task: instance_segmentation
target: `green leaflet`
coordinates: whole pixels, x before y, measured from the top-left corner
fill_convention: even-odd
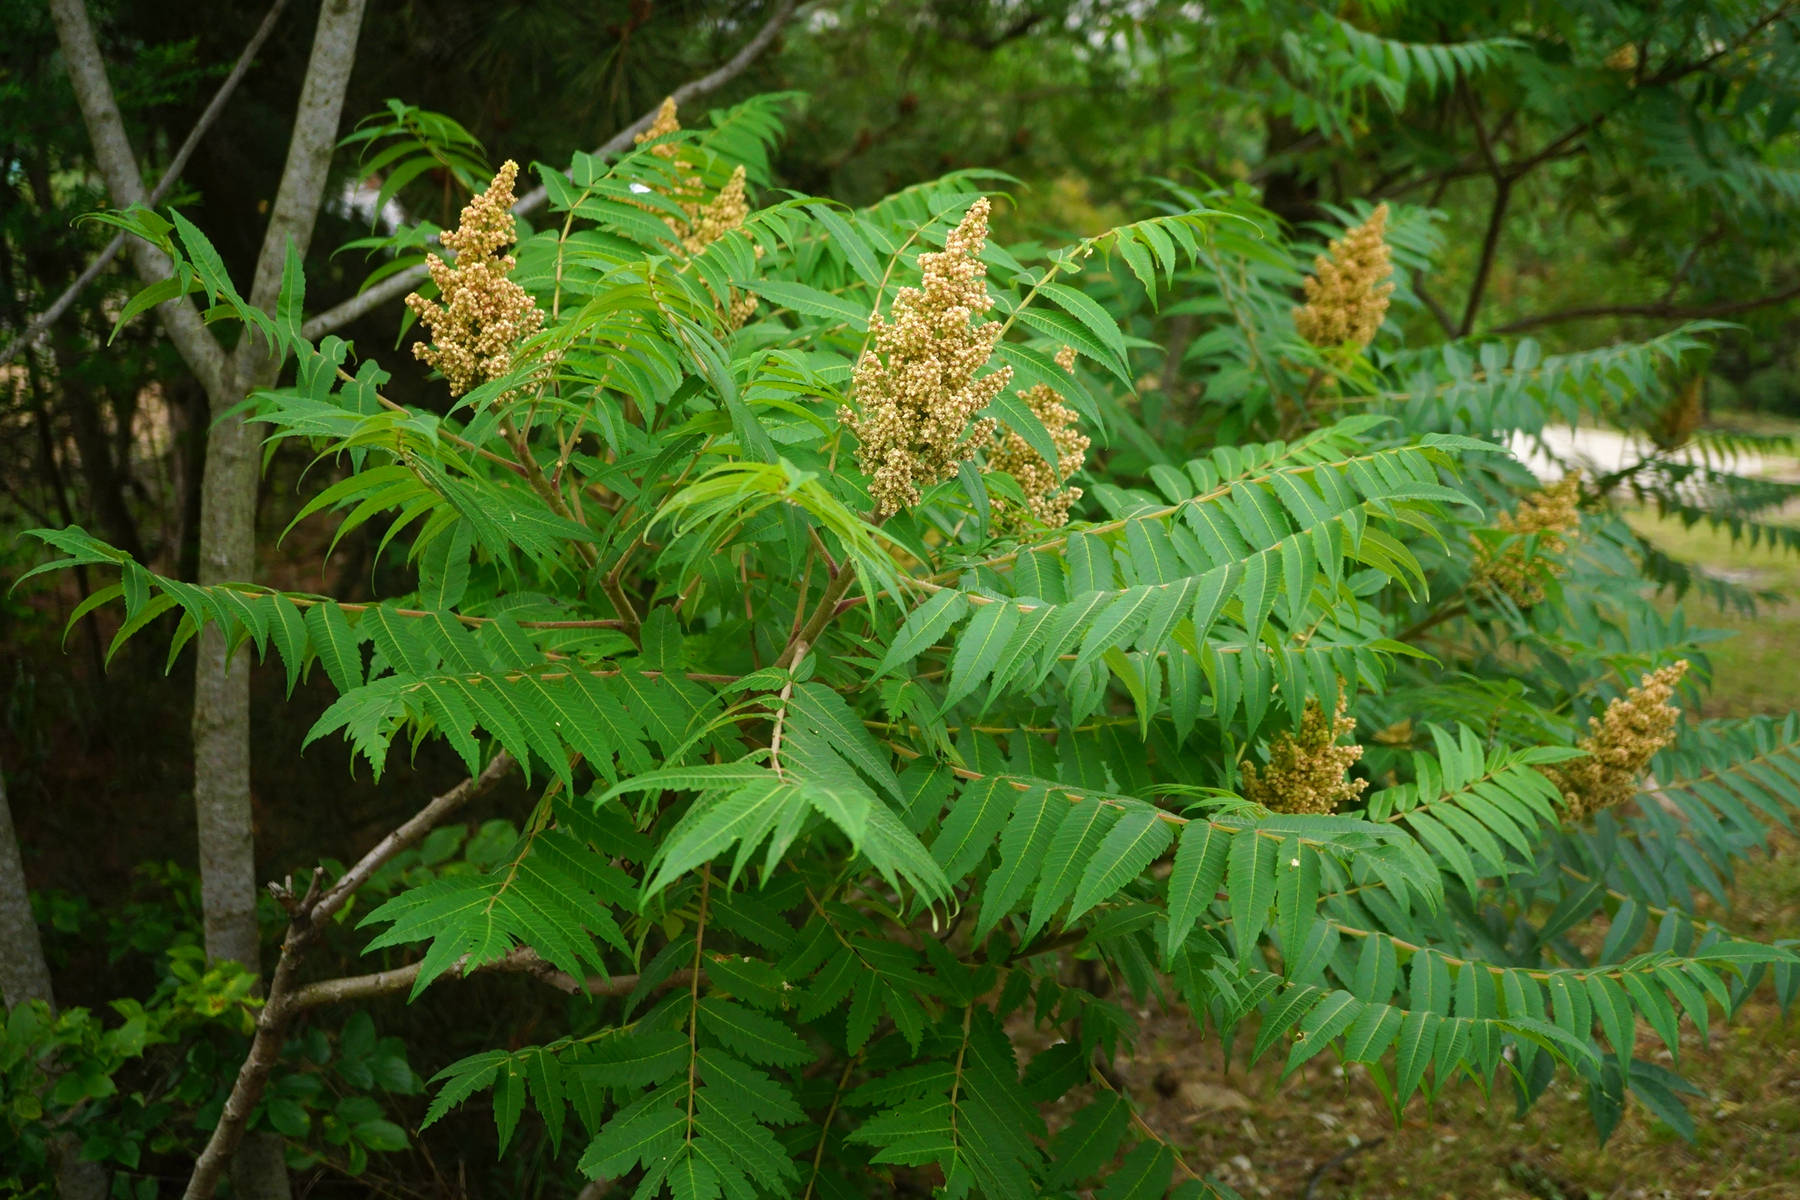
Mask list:
[[[1103,900],[1111,897],[1142,874],[1151,862],[1161,856],[1173,839],[1173,827],[1158,810],[1134,806],[1127,809],[1107,833],[1089,861],[1075,890],[1066,919],[1072,923]]]
[[[969,605],[968,600],[958,592],[948,589],[935,592],[910,613],[875,672],[877,678],[908,662],[937,640],[952,625],[966,615]]]
[[[1069,900],[1119,815],[1119,809],[1090,801],[1072,803],[1053,836],[1029,915],[1027,936],[1035,936],[1053,914]]]
[[[1006,915],[1016,910],[1041,870],[1054,833],[1067,812],[1068,802],[1040,785],[1035,785],[1015,794],[1014,808],[999,839],[999,867],[987,879],[981,894],[981,907],[976,926],[977,937],[983,937]]]
[[[1275,839],[1246,832],[1234,838],[1229,851],[1227,880],[1228,904],[1240,958],[1248,953],[1264,927],[1277,890],[1278,848]]]
[[[1172,958],[1179,951],[1196,922],[1213,904],[1227,867],[1228,851],[1233,839],[1231,832],[1210,821],[1192,821],[1183,827],[1168,886],[1168,914],[1165,932],[1165,953]]]
[[[990,777],[965,788],[950,804],[949,813],[932,846],[932,853],[947,877],[954,880],[965,876],[988,852],[1012,808],[1014,790],[1005,779]]]

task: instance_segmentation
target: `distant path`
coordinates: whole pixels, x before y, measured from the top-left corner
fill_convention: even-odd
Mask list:
[[[1553,479],[1561,477],[1568,463],[1579,464],[1588,475],[1610,474],[1637,462],[1655,449],[1651,441],[1640,435],[1629,435],[1608,429],[1585,427],[1552,426],[1544,428],[1540,442],[1520,433],[1512,436],[1507,445],[1538,478]],[[1800,458],[1743,453],[1714,456],[1711,465],[1747,476],[1800,480]],[[1667,456],[1678,462],[1701,463],[1707,459],[1694,447],[1686,447]]]

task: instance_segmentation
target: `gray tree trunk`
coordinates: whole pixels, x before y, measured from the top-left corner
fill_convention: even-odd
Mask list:
[[[0,997],[7,1009],[29,1000],[53,1001],[51,982],[39,935],[30,906],[21,853],[5,789],[4,776],[0,773]]]
[[[8,1010],[20,1003],[36,1000],[54,1007],[54,995],[40,936],[31,911],[19,842],[13,823],[3,775],[0,771],[0,1000]],[[109,1175],[100,1164],[79,1159],[79,1140],[66,1133],[53,1139],[57,1193],[61,1200],[104,1200],[109,1191]]]
[[[198,640],[193,724],[196,812],[198,820],[206,946],[209,957],[260,967],[255,916],[256,889],[250,780],[249,665],[244,654],[227,663],[223,636],[209,626]],[[328,0],[321,9],[284,170],[250,290],[250,303],[272,313],[289,244],[304,259],[319,211],[360,30],[365,0]],[[215,422],[209,431],[202,497],[199,582],[204,585],[255,578],[255,513],[259,458],[258,439],[246,419],[235,415]],[[246,331],[231,360],[229,404],[274,383],[279,365],[267,344]]]
[[[236,961],[261,969],[255,911],[256,882],[250,785],[249,662],[241,655],[229,661],[219,632],[209,626],[198,640],[193,723],[195,791],[206,947],[209,959]],[[273,311],[288,245],[304,255],[316,221],[357,45],[365,0],[324,0],[283,173],[249,298],[266,311]],[[254,517],[259,460],[256,436],[241,416],[216,420],[209,433],[202,487],[199,580],[202,584],[253,578],[255,551]],[[82,0],[49,0],[72,82],[114,204],[143,203],[143,185]],[[204,327],[192,303],[180,298],[158,307],[161,323],[205,388],[214,416],[226,413],[246,396],[274,383],[279,365],[271,349],[247,330],[230,356]],[[249,1200],[284,1200],[289,1193],[279,1137],[255,1134],[246,1140],[233,1163],[234,1190]],[[170,264],[155,248],[133,238],[131,250],[140,277],[149,283],[169,276]]]

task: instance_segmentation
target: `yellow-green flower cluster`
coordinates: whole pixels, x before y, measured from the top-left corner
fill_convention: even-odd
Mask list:
[[[1376,207],[1367,220],[1330,244],[1328,252],[1315,258],[1314,273],[1303,281],[1306,303],[1292,311],[1299,336],[1317,346],[1331,348],[1350,343],[1359,349],[1368,347],[1385,318],[1394,284],[1385,281],[1391,273],[1391,256],[1385,237],[1388,209],[1385,203]]]
[[[948,236],[943,252],[920,254],[921,287],[900,289],[886,320],[877,311],[871,317],[872,346],[857,363],[852,382],[855,407],[840,408],[839,419],[859,438],[858,465],[871,477],[870,492],[879,518],[919,502],[922,486],[946,480],[995,434],[993,418],[974,419],[1012,379],[1010,366],[976,377],[990,357],[1001,328],[997,322],[975,325],[975,319],[991,307],[979,254],[985,245],[990,204],[982,197]]]
[[[1590,733],[1578,745],[1588,756],[1542,769],[1563,793],[1569,820],[1579,821],[1594,813],[1626,803],[1636,795],[1644,772],[1654,755],[1672,742],[1681,711],[1668,703],[1690,663],[1680,660],[1643,677],[1625,696],[1611,701],[1602,717],[1589,718]]]
[[[695,209],[687,231],[682,237],[683,246],[690,254],[696,253],[742,225],[749,211],[746,195],[746,170],[739,164],[722,190],[708,203]]]
[[[641,145],[660,137],[680,131],[681,127],[678,117],[677,106],[672,96],[667,96],[661,103],[651,125],[633,137],[634,144]],[[673,161],[679,148],[674,144],[666,144],[652,148],[651,154]]]
[[[1535,551],[1528,556],[1526,542],[1515,539],[1496,552],[1483,544],[1478,545],[1474,582],[1501,590],[1523,609],[1545,599],[1544,578],[1564,575],[1568,566],[1561,558],[1579,532],[1580,471],[1574,471],[1555,484],[1524,497],[1513,513],[1500,515],[1494,528],[1504,533],[1523,536],[1536,534]]]
[[[431,343],[414,343],[414,354],[445,375],[454,396],[509,373],[515,344],[539,329],[544,319],[527,292],[509,277],[517,261],[502,249],[517,240],[512,212],[517,164],[509,160],[502,166],[489,187],[463,208],[458,228],[444,233],[440,241],[455,255],[453,264],[434,254],[428,258],[429,275],[441,294],[437,302],[412,293],[405,302],[431,334]]]
[[[665,214],[664,219],[672,231],[680,235],[684,224],[690,224],[699,206],[697,198],[702,189],[703,181],[698,175],[684,174],[692,169],[692,163],[681,155],[682,145],[671,142],[652,147],[650,153],[654,156],[666,160],[679,175],[679,183],[668,190],[668,194],[679,203],[687,214],[686,222]],[[662,102],[651,125],[634,137],[634,143],[639,145],[681,130],[675,103],[671,96]]]
[[[1078,429],[1078,416],[1049,385],[1039,383],[1019,394],[1045,427],[1058,453],[1054,470],[1021,435],[1011,430],[997,437],[986,453],[986,470],[1011,474],[1027,497],[1024,507],[1006,498],[995,502],[996,524],[1005,529],[1023,529],[1032,520],[1045,527],[1066,525],[1070,508],[1084,493],[1066,482],[1084,466],[1090,439]],[[1066,371],[1072,373],[1076,357],[1073,348],[1064,346],[1054,360]]]
[[[749,213],[746,171],[740,164],[724,186],[711,200],[706,200],[703,178],[691,173],[692,164],[680,155],[680,145],[669,143],[652,147],[651,154],[669,161],[680,180],[664,191],[680,205],[684,215],[679,218],[665,212],[660,213],[684,251],[692,256],[741,226]],[[728,329],[740,328],[758,306],[758,298],[752,294],[732,289],[717,305]],[[638,145],[681,130],[673,97],[664,99],[651,125],[634,139]],[[758,260],[764,255],[761,244],[753,248]],[[640,207],[659,212],[652,206],[640,203]]]
[[[749,211],[746,195],[746,174],[743,166],[738,166],[725,186],[709,201],[705,200],[705,185],[700,175],[690,174],[692,163],[681,155],[682,147],[676,142],[651,147],[650,153],[669,162],[678,176],[678,182],[663,191],[680,205],[684,217],[663,213],[663,219],[689,254],[695,253],[742,225]],[[681,130],[675,103],[671,97],[665,99],[651,125],[633,139],[639,145]]]
[[[1347,702],[1341,686],[1333,714],[1328,720],[1317,698],[1307,699],[1298,735],[1284,728],[1271,740],[1269,764],[1260,770],[1251,762],[1243,766],[1243,796],[1275,812],[1328,814],[1357,799],[1367,786],[1367,781],[1347,778],[1347,770],[1364,755],[1361,744],[1340,745],[1339,739],[1354,732],[1355,721],[1346,716]]]

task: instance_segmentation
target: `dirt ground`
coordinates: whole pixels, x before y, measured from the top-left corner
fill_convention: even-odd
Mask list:
[[[1253,1066],[1242,1060],[1255,1039],[1253,1027],[1238,1031],[1237,1056],[1228,1066],[1216,1035],[1197,1033],[1187,1014],[1141,1009],[1138,1053],[1113,1063],[1118,1086],[1136,1102],[1152,1131],[1178,1149],[1191,1170],[1215,1176],[1247,1197],[1316,1200],[1678,1200],[1732,1197],[1800,1200],[1800,1012],[1781,1014],[1767,984],[1729,1021],[1714,1021],[1707,1040],[1686,1023],[1679,1070],[1707,1092],[1690,1103],[1697,1136],[1691,1144],[1634,1103],[1606,1146],[1599,1145],[1577,1080],[1561,1074],[1537,1106],[1521,1116],[1507,1086],[1486,1097],[1469,1081],[1455,1081],[1431,1103],[1416,1097],[1397,1127],[1361,1065],[1341,1066],[1330,1053],[1315,1057],[1285,1084],[1280,1077],[1285,1055],[1278,1049]],[[1746,863],[1736,887],[1733,927],[1762,938],[1800,937],[1800,842],[1784,837],[1772,852]],[[1669,1051],[1643,1026],[1636,1054],[1668,1065]],[[1070,1109],[1088,1100],[1078,1092]]]

